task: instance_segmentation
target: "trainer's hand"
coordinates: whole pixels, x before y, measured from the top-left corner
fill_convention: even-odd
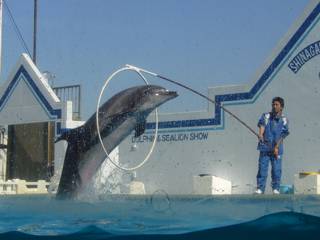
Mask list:
[[[274,151],[273,150],[274,155],[276,158],[277,160],[279,153],[279,147],[277,146],[275,146]]]
[[[264,142],[264,138],[263,135],[259,135],[258,138],[259,142]]]

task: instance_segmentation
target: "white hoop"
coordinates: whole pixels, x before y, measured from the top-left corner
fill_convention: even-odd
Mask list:
[[[156,144],[158,132],[158,113],[157,108],[155,109],[156,125],[155,134],[153,142],[148,154],[147,154],[145,158],[141,163],[134,167],[128,168],[123,167],[113,161],[110,157],[103,143],[99,127],[99,108],[103,92],[113,77],[119,73],[127,70],[131,70],[135,72],[142,78],[146,85],[150,85],[149,84],[147,80],[138,69],[130,66],[126,66],[114,72],[105,82],[105,83],[101,89],[97,104],[96,111],[96,122],[98,137],[101,145],[107,157],[112,164],[118,168],[125,171],[133,171],[139,168],[145,164],[147,162],[151,155],[153,151]]]

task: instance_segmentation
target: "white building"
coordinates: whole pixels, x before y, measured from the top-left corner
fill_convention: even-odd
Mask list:
[[[1,179],[11,179],[18,178],[33,181],[40,179],[47,179],[49,170],[53,168],[55,162],[61,162],[61,153],[66,146],[60,143],[61,149],[56,149],[57,153],[55,155],[54,139],[64,128],[72,128],[82,123],[80,122],[72,121],[72,107],[68,101],[62,104],[43,76],[34,64],[28,55],[22,54],[19,60],[5,83],[1,86],[0,93],[0,124],[6,131],[4,138],[7,148],[0,149],[0,172]]]

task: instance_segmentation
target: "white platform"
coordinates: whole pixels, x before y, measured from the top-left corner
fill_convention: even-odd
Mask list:
[[[129,186],[129,190],[130,194],[145,194],[145,187],[143,182],[136,181],[132,181]]]
[[[10,180],[6,181],[0,180],[0,195],[17,194],[46,194],[48,193],[47,188],[50,184],[44,180],[39,180],[36,182],[26,182],[25,180],[17,179],[13,179],[15,180]]]
[[[320,174],[313,174],[309,175],[299,174],[295,174],[294,177],[294,193],[297,194],[320,194]]]
[[[193,193],[203,195],[201,194],[209,195],[230,194],[231,194],[232,186],[231,182],[222,178],[217,177],[215,176],[207,175],[205,176],[193,176]]]

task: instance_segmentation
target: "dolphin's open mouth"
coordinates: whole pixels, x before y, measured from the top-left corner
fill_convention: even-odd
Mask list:
[[[168,95],[172,97],[173,98],[177,97],[178,95],[179,94],[175,91],[168,91],[168,89],[165,93],[165,95]]]
[[[170,97],[170,99],[174,98],[178,96],[178,93],[175,91],[170,91],[166,89],[160,89],[162,90],[158,90],[155,94],[155,95],[168,96]]]

